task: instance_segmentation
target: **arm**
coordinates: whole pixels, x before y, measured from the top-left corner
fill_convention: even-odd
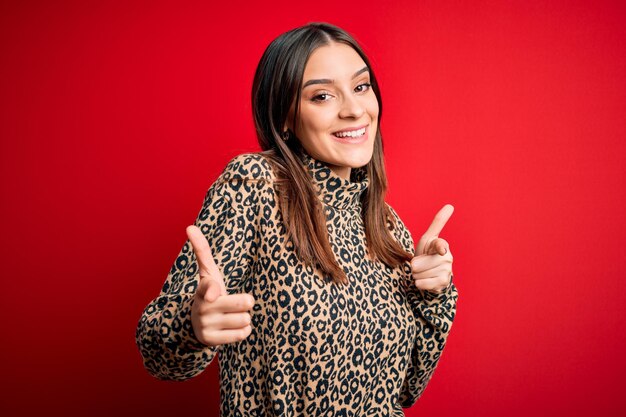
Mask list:
[[[145,367],[150,374],[160,379],[175,380],[184,380],[195,376],[203,371],[217,354],[220,346],[207,346],[198,341],[193,330],[191,320],[191,309],[198,283],[198,267],[191,245],[187,240],[176,259],[158,297],[148,304],[139,321],[136,332],[136,341]],[[218,180],[212,185],[205,197],[202,208],[195,222],[207,239],[215,261],[221,270],[228,293],[236,293],[241,291],[250,272],[257,247],[257,230],[258,198],[264,187],[250,187],[242,183],[244,178],[249,178],[250,166],[257,160],[247,155],[241,155],[230,161]]]
[[[407,265],[407,298],[413,312],[416,322],[416,337],[399,400],[402,407],[407,408],[411,406],[419,399],[433,375],[446,343],[456,312],[458,292],[453,283],[446,290],[439,294],[434,292],[421,290],[416,288],[410,275],[410,266]],[[411,235],[393,208],[389,207],[395,222],[394,236],[407,252],[415,255],[414,243]]]
[[[447,290],[440,294],[409,288],[407,295],[416,319],[416,340],[400,397],[400,404],[405,408],[412,406],[422,394],[430,380],[435,370],[444,348],[455,316],[458,296],[458,291],[453,283]]]

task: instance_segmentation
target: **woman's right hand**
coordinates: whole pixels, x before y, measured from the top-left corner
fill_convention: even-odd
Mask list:
[[[226,290],[223,277],[221,272],[215,263],[207,240],[199,228],[195,226],[188,226],[186,231],[198,263],[200,280],[195,294],[191,312],[192,326],[197,339],[202,343],[210,346],[214,346],[241,341],[251,334],[251,316],[249,312],[254,305],[254,297],[250,294],[228,294]]]

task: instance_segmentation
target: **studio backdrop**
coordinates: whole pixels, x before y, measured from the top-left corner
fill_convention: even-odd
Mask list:
[[[163,382],[145,372],[133,335],[143,308],[156,297],[212,182],[235,154],[258,151],[251,113],[250,94],[254,70],[267,44],[282,32],[310,22],[325,21],[346,29],[362,44],[380,81],[383,103],[382,129],[389,184],[388,199],[418,241],[436,213],[447,202],[456,208],[441,236],[451,244],[459,308],[442,358],[427,389],[406,416],[619,416],[626,412],[623,390],[626,287],[625,233],[626,85],[626,8],[621,1],[456,1],[176,2],[142,1],[106,2],[13,0],[0,4],[0,203],[2,275],[0,363],[4,380],[0,411],[3,416],[210,416],[219,414],[218,364],[215,360],[203,374],[187,382]]]

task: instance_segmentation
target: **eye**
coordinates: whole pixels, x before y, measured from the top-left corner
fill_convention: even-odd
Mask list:
[[[363,83],[359,85],[354,89],[358,92],[363,92],[369,90],[371,87],[371,83]]]
[[[311,101],[318,102],[324,102],[329,100],[330,96],[330,94],[328,93],[321,93],[317,95],[316,95],[311,98]]]

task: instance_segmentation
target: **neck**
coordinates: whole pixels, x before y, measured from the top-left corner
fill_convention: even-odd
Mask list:
[[[329,167],[332,171],[343,179],[350,181],[351,167],[342,166],[330,165],[329,166]]]

